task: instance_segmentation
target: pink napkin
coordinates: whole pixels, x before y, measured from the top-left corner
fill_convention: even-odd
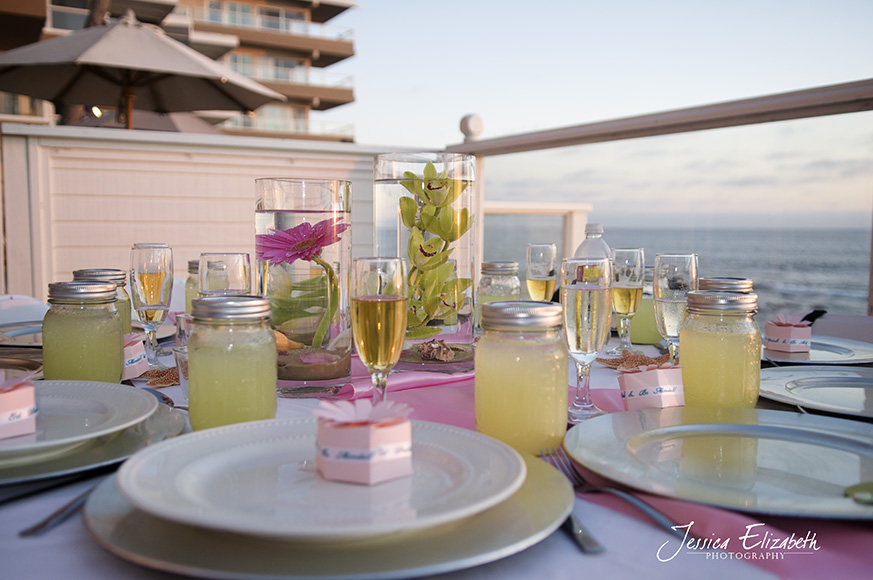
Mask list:
[[[785,578],[819,578],[837,575],[842,578],[869,578],[873,560],[870,555],[870,548],[873,544],[873,528],[867,523],[819,519],[779,517],[747,514],[691,502],[639,492],[633,493],[663,512],[680,525],[687,525],[692,522],[691,534],[702,540],[729,539],[727,553],[738,554],[746,561]],[[578,495],[583,499],[643,519],[648,519],[632,506],[609,494],[587,493]],[[614,389],[592,389],[592,399],[600,408],[613,412],[624,410],[619,392]],[[660,555],[664,558],[700,558],[704,551],[681,546],[679,540],[672,540]],[[577,469],[593,485],[614,485],[616,484],[576,464]],[[795,541],[793,550],[786,547],[791,540]],[[748,534],[750,538],[744,542],[741,537]],[[761,545],[762,540],[768,540],[768,545]]]

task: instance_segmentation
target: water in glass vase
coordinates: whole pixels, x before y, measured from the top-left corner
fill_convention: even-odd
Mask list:
[[[374,249],[377,256],[400,256],[406,258],[409,271],[409,297],[406,347],[396,368],[402,370],[413,370],[422,366],[448,372],[470,370],[473,366],[473,318],[474,312],[472,211],[469,206],[472,195],[472,180],[446,180],[454,191],[463,193],[453,202],[445,201],[446,205],[434,205],[410,193],[401,179],[377,179],[374,183]],[[416,344],[430,340],[444,340],[454,354],[451,361],[423,360]]]
[[[300,242],[294,245],[302,256],[289,263],[274,264],[260,259],[257,265],[258,293],[269,298],[271,307],[271,326],[289,340],[280,345],[278,367],[279,380],[301,381],[306,383],[350,376],[352,343],[348,299],[340,289],[341,281],[349,275],[343,269],[351,254],[351,234],[347,232],[340,236],[339,241],[322,247],[313,255],[303,253],[307,244],[317,244],[317,239],[304,237],[304,230],[295,230]],[[306,222],[316,231],[316,225],[324,222],[351,223],[351,212],[300,210],[259,210],[255,214],[256,234],[261,235],[298,228]]]

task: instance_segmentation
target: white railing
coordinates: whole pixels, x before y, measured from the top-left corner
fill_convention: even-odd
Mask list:
[[[859,81],[664,112],[489,139],[479,140],[474,127],[481,125],[475,117],[468,117],[461,124],[467,138],[463,143],[448,147],[446,151],[472,154],[478,156],[477,175],[478,196],[483,213],[488,211],[481,185],[484,181],[484,158],[489,156],[651,136],[697,131],[718,128],[873,110],[873,78]],[[871,251],[867,313],[873,316],[873,251]]]
[[[281,32],[330,40],[335,40],[351,42],[354,40],[354,31],[350,28],[309,22],[293,18],[268,16],[255,13],[239,13],[226,10],[214,10],[202,8],[186,8],[195,21],[210,24],[217,24],[230,27],[241,27],[267,31]],[[176,11],[182,12],[181,8]]]

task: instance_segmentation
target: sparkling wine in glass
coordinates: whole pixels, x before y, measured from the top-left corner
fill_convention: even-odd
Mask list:
[[[249,253],[201,253],[198,274],[199,279],[198,292],[200,296],[219,295],[251,295],[251,270]]]
[[[639,354],[643,352],[633,346],[630,339],[630,329],[631,321],[642,301],[645,270],[644,250],[640,248],[621,248],[611,250],[611,257],[613,264],[613,311],[619,319],[619,345],[605,353],[611,356],[621,356],[626,350],[633,354]]]
[[[697,290],[698,286],[698,258],[696,254],[656,254],[654,265],[653,290],[655,319],[660,334],[669,341],[671,363],[679,364],[679,339],[680,331],[685,319],[687,292]]]
[[[568,413],[568,421],[574,424],[605,413],[591,401],[589,380],[590,365],[605,345],[609,337],[613,300],[613,282],[611,261],[607,258],[573,258],[562,261],[561,288],[561,300],[564,312],[564,336],[570,355],[575,362],[577,371],[576,394]]]
[[[131,249],[130,285],[132,303],[147,335],[146,352],[150,369],[161,369],[166,368],[157,358],[156,332],[163,322],[169,310],[173,284],[173,259],[172,250],[166,243],[137,243]]]
[[[528,292],[531,299],[535,301],[550,301],[556,285],[556,245],[531,243],[527,245],[526,256],[526,280]]]
[[[359,258],[354,261],[351,298],[352,328],[355,346],[360,359],[371,375],[373,386],[373,405],[385,400],[388,374],[400,358],[406,333],[407,321],[408,288],[404,262],[399,258],[381,258]]]

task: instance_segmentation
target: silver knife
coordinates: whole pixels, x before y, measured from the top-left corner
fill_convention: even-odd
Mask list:
[[[574,541],[584,553],[589,554],[601,553],[605,551],[603,547],[574,514],[571,513],[565,521],[563,525],[564,529],[570,534]]]

